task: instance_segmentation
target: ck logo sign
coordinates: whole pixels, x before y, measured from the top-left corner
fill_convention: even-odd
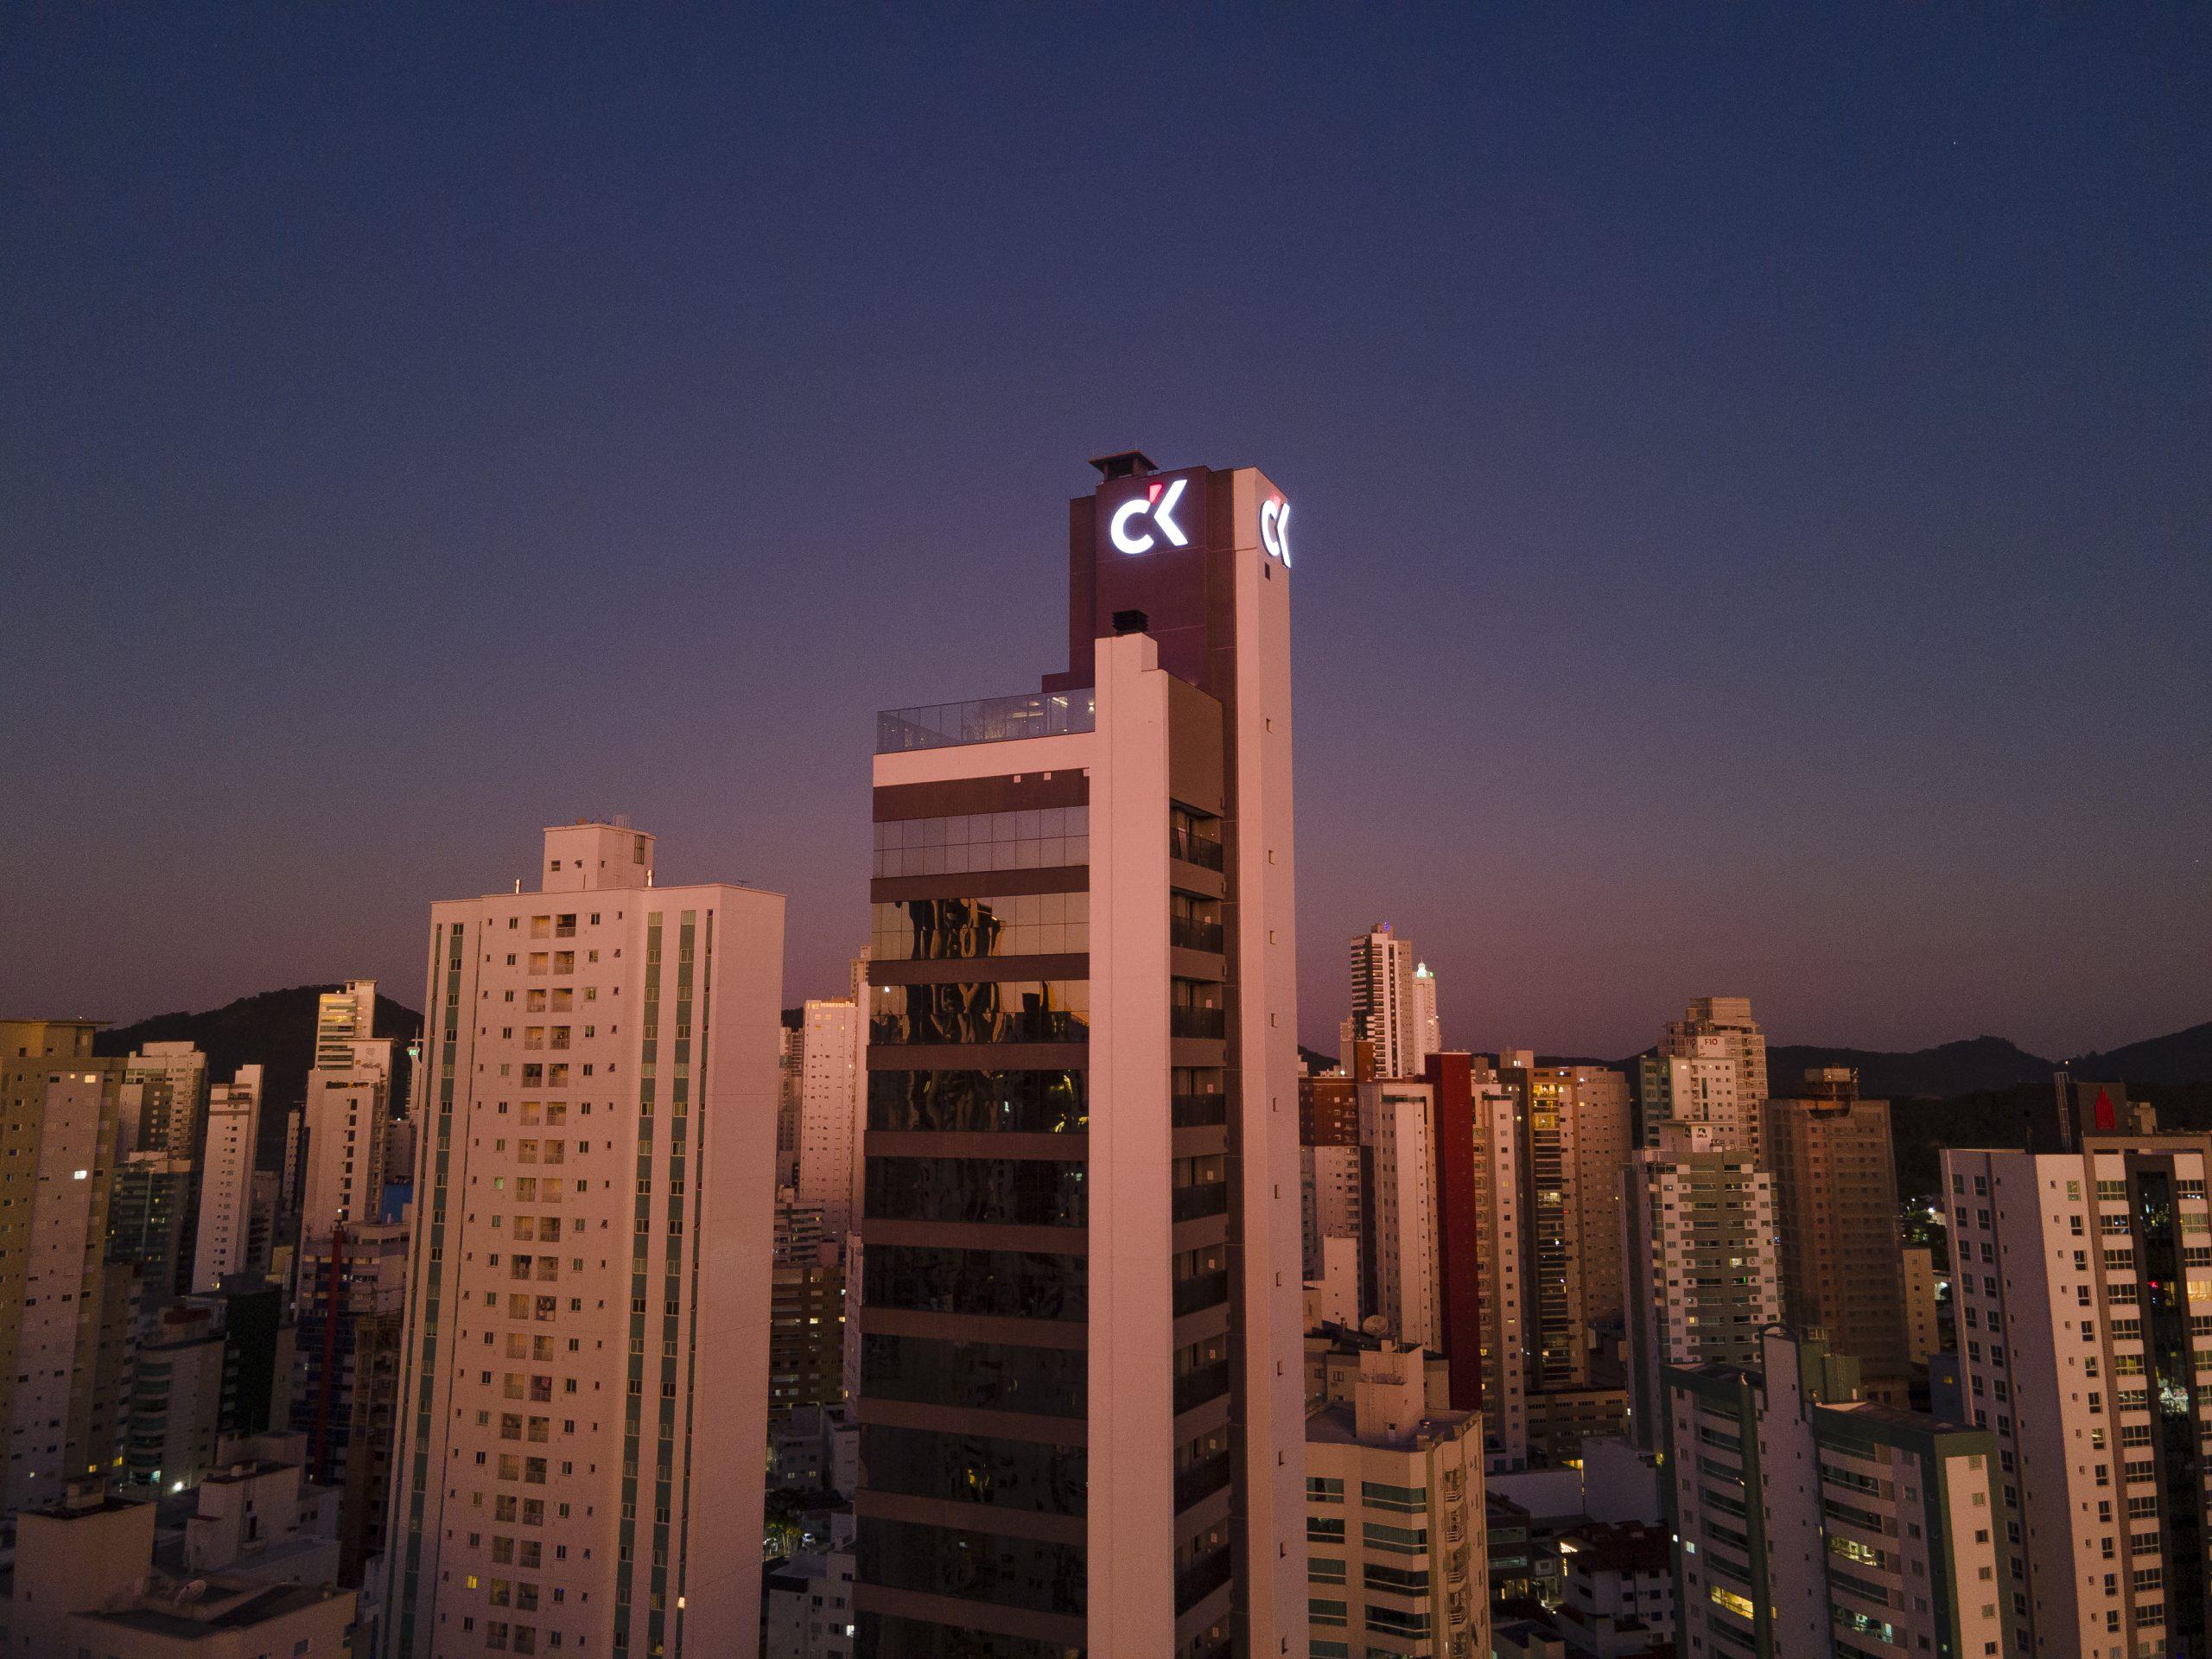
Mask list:
[[[1188,484],[1187,478],[1177,478],[1164,483],[1152,482],[1145,496],[1123,502],[1112,514],[1109,526],[1110,537],[1116,549],[1127,554],[1140,554],[1151,550],[1160,539],[1176,548],[1188,546],[1188,538],[1173,517]],[[1147,519],[1157,538],[1150,531],[1132,528],[1139,519]]]
[[[1259,518],[1261,541],[1267,553],[1280,559],[1287,569],[1292,565],[1292,559],[1287,529],[1292,506],[1286,499],[1277,497],[1268,499],[1261,506]]]

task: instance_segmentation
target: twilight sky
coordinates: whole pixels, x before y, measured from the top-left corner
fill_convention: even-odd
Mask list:
[[[1017,691],[1061,664],[1065,497],[1090,487],[1089,455],[1139,445],[1166,464],[1261,464],[1295,497],[1303,1034],[1332,1049],[1351,933],[1390,918],[1440,972],[1448,1041],[1625,1054],[1698,993],[1748,993],[1776,1039],[1908,1046],[1990,1031],[2049,1053],[2110,1046],[2212,1017],[2212,10],[1897,6],[1831,9],[1230,10],[786,8],[743,22],[577,7],[18,9],[0,54],[0,1012],[135,1016],[363,972],[418,1005],[429,901],[508,886],[548,822],[620,811],[659,835],[664,880],[743,879],[791,896],[787,999],[832,991],[864,933],[868,753],[877,707]]]

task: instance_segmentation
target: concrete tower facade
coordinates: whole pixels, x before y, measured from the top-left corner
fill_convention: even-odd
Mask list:
[[[427,990],[423,1095],[385,1605],[391,1659],[442,1659],[489,1651],[748,1655],[756,1651],[763,1481],[783,899],[734,885],[653,886],[653,838],[616,824],[583,823],[545,831],[542,888],[434,906]]]
[[[1135,454],[1103,460],[1100,488],[1071,503],[1070,667],[1036,696],[894,711],[881,717],[874,773],[878,951],[871,965],[855,1593],[862,1651],[889,1659],[992,1651],[1124,1659],[1294,1652],[1305,1640],[1306,1599],[1287,518],[1283,494],[1255,470],[1160,472]]]
[[[1433,1018],[1433,984],[1428,982],[1425,998],[1417,982],[1415,955],[1410,944],[1397,938],[1389,924],[1381,924],[1351,940],[1349,950],[1352,1011],[1348,1028],[1353,1039],[1375,1044],[1376,1075],[1389,1080],[1421,1076],[1426,1052],[1425,1038]]]
[[[2005,1612],[2015,1652],[2046,1659],[2201,1654],[2212,1630],[2212,1135],[2088,1134],[2065,1154],[1946,1148],[1942,1162],[1952,1251],[1954,1332],[1966,1410],[1995,1437],[2000,1482]]]
[[[211,1087],[201,1166],[193,1287],[196,1293],[217,1290],[224,1275],[245,1272],[256,1265],[253,1250],[255,1158],[264,1090],[263,1067],[252,1064],[239,1068],[232,1082]]]
[[[10,1436],[3,1497],[8,1510],[60,1500],[67,1482],[111,1473],[118,1461],[126,1382],[114,1339],[128,1344],[137,1313],[132,1268],[106,1261],[108,1219],[126,1061],[93,1056],[96,1021],[29,1020],[0,1021],[0,1414]]]

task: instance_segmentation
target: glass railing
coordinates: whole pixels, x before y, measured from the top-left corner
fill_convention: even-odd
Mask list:
[[[1177,1128],[1203,1127],[1224,1124],[1226,1121],[1226,1094],[1179,1095],[1171,1097],[1171,1125]]]
[[[991,742],[1095,730],[1095,693],[1088,689],[1059,693],[1038,693],[880,711],[876,751],[880,753]]]
[[[1196,918],[1170,916],[1171,944],[1179,947],[1217,954],[1223,953],[1224,940],[1224,925],[1217,921],[1207,921]]]
[[[1171,827],[1171,856],[1190,862],[1215,872],[1222,872],[1224,867],[1222,842],[1179,828]]]
[[[1224,1040],[1226,1035],[1226,1016],[1224,1009],[1217,1007],[1176,1007],[1171,1008],[1171,1035],[1174,1037]]]

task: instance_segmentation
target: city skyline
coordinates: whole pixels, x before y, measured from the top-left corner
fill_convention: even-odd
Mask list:
[[[2212,229],[2174,208],[2212,177],[2202,16],[1974,19],[1929,12],[1834,19],[1389,19],[1248,31],[1172,17],[1140,30],[782,19],[734,31],[575,15],[516,36],[512,20],[290,15],[246,37],[204,17],[25,19],[1,73],[22,166],[0,188],[25,237],[0,286],[21,325],[0,476],[28,630],[1,664],[10,842],[41,877],[0,891],[0,1002],[118,1020],[367,974],[413,1000],[418,896],[472,893],[529,868],[535,827],[620,810],[683,848],[682,878],[733,873],[791,896],[791,994],[834,994],[863,931],[855,744],[911,685],[1002,695],[1053,666],[1045,645],[944,671],[987,590],[1007,639],[1048,641],[1060,569],[1055,512],[1090,455],[1141,443],[1165,462],[1263,462],[1300,500],[1300,655],[1363,668],[1299,687],[1306,937],[1332,943],[1395,918],[1438,969],[1447,1041],[1628,1054],[1690,995],[1748,994],[1783,1039],[1904,1048],[1991,1032],[2044,1054],[2106,1048],[2197,1022],[2208,911],[2202,855],[2207,475],[2197,283]],[[1300,1034],[1323,1049],[1344,1010],[1328,955],[1308,953]],[[545,669],[569,640],[636,671],[577,678]],[[642,689],[678,662],[694,677],[681,705]]]

